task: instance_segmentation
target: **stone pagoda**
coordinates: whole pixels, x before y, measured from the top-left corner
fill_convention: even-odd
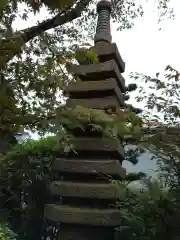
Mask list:
[[[56,177],[50,186],[50,191],[53,197],[53,201],[45,207],[45,219],[49,220],[53,222],[60,223],[60,229],[58,239],[63,240],[113,240],[115,229],[121,225],[121,215],[119,211],[116,207],[116,201],[125,195],[119,189],[117,185],[112,180],[120,180],[124,178],[126,173],[122,166],[122,162],[124,159],[124,150],[120,142],[112,139],[80,134],[77,130],[74,146],[75,150],[78,154],[70,155],[66,158],[58,159],[54,160],[53,170]],[[81,80],[69,84],[66,91],[70,95],[66,105],[72,107],[79,105],[90,108],[101,109],[109,108],[118,113],[125,106],[124,99],[124,95],[126,91],[124,79],[121,74],[125,69],[125,64],[121,58],[116,44],[112,42],[110,27],[111,4],[107,1],[103,0],[97,4],[98,19],[97,28],[94,40],[94,45],[93,49],[97,54],[99,59],[99,63],[86,65],[83,64],[71,66],[71,71]]]

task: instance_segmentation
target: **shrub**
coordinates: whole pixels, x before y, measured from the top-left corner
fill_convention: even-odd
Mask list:
[[[7,225],[3,223],[0,223],[0,240],[16,240],[17,234],[16,234],[12,231],[11,231]]]
[[[43,216],[44,206],[48,198],[48,192],[46,188],[51,178],[51,165],[54,158],[61,154],[61,150],[57,143],[56,137],[48,137],[48,138],[37,141],[30,140],[25,143],[15,146],[5,157],[1,157],[0,163],[1,167],[0,190],[0,209],[6,212],[6,219],[14,231],[19,234],[20,240],[24,236],[26,239],[37,239],[39,240],[43,229]]]

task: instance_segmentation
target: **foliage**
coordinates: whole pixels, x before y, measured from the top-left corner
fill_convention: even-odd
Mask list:
[[[139,93],[137,99],[139,101],[143,101],[147,110],[144,117],[151,121],[155,121],[160,123],[159,127],[153,130],[147,130],[148,134],[145,136],[141,143],[160,159],[162,158],[165,162],[165,165],[168,160],[173,164],[178,161],[180,156],[179,151],[179,126],[180,121],[179,114],[179,94],[180,96],[179,87],[179,72],[171,67],[172,66],[167,66],[164,74],[157,73],[155,78],[141,74],[135,73],[131,74],[131,77],[136,79],[142,84],[139,88]],[[142,86],[146,86],[146,88]]]
[[[146,181],[146,188],[143,192],[134,194],[130,193],[127,198],[128,205],[124,203],[120,203],[120,206],[123,210],[124,227],[119,229],[120,237],[124,237],[131,239],[179,239],[180,235],[178,222],[180,216],[179,212],[180,174],[180,166],[179,161],[180,157],[179,150],[179,79],[179,72],[169,66],[166,67],[163,80],[161,74],[157,73],[155,78],[132,72],[131,77],[137,80],[141,84],[137,98],[138,101],[145,103],[146,112],[143,117],[148,121],[156,121],[160,126],[155,128],[148,128],[144,129],[144,135],[139,144],[147,149],[153,154],[153,158],[157,159],[159,166],[159,182],[162,178],[163,185]]]
[[[6,224],[0,223],[0,240],[16,240],[17,235],[10,230]]]
[[[146,86],[146,90],[148,86],[148,92],[147,89],[146,91],[144,86],[140,86],[139,89],[139,93],[140,93],[136,100],[140,101],[145,100],[146,104],[145,108],[150,111],[154,111],[157,115],[153,116],[157,121],[160,120],[169,126],[178,126],[179,124],[179,100],[180,102],[179,93],[180,95],[179,88],[179,83],[180,75],[178,71],[174,69],[170,66],[167,66],[163,75],[159,73],[156,74],[156,77],[153,78],[142,74],[134,73],[131,74],[131,78],[138,80],[140,83]],[[148,114],[150,113],[149,111]]]
[[[75,128],[79,128],[85,131],[87,127],[92,131],[99,132],[108,137],[115,138],[122,140],[126,140],[126,136],[130,135],[138,139],[141,135],[141,124],[142,124],[141,120],[135,113],[131,112],[126,112],[126,113],[122,110],[118,115],[111,112],[107,113],[106,111],[102,110],[95,109],[91,109],[80,106],[76,106],[73,110],[73,112],[70,108],[67,112],[67,108],[59,108],[59,113],[57,110],[57,117],[56,121],[58,126],[60,125],[64,127],[70,134]]]
[[[126,155],[126,160],[130,162],[135,165],[136,164],[138,163],[138,159],[145,150],[144,148],[138,145],[134,146],[136,145],[129,145],[127,141],[127,144],[125,145]],[[143,133],[141,134],[139,139],[137,138],[136,137],[137,142],[139,141],[137,140],[141,139],[141,136],[143,136]]]
[[[38,141],[32,141],[30,140],[20,145],[15,146],[1,161],[0,196],[1,209],[6,213],[6,220],[14,231],[19,234],[18,239],[40,239],[43,229],[43,223],[44,205],[48,200],[48,196],[47,186],[51,178],[51,165],[55,156],[62,155],[61,148],[58,146],[56,137],[49,137]]]
[[[79,64],[86,65],[96,63],[96,64],[99,63],[99,60],[96,53],[92,50],[90,48],[90,50],[84,47],[80,48],[77,48],[76,52],[75,53],[75,57]]]
[[[160,181],[147,179],[146,182],[146,186],[141,189],[130,189],[126,188],[126,197],[124,200],[120,200],[118,204],[122,215],[122,225],[117,229],[118,233],[119,239],[123,238],[130,239],[144,239],[148,240],[163,239],[178,239],[179,235],[179,228],[176,223],[179,216],[179,211],[177,211],[179,204],[177,197],[173,195],[162,185]]]

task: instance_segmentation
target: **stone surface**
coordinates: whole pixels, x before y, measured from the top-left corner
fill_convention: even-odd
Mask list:
[[[116,43],[106,44],[99,42],[98,44],[97,42],[95,46],[91,48],[94,52],[95,51],[99,58],[100,62],[103,62],[108,61],[114,59],[116,62],[118,66],[121,73],[123,73],[125,70],[125,62],[123,61],[118,49]]]
[[[85,81],[89,80],[92,81],[96,81],[105,80],[109,78],[115,78],[117,81],[117,83],[122,92],[126,91],[125,90],[125,81],[122,75],[121,74],[117,64],[115,60],[111,60],[109,61],[97,64],[85,65],[76,65],[74,64],[69,67],[69,71],[76,75],[81,79]]]
[[[117,83],[116,79],[112,79],[114,78],[110,79],[109,79],[101,81],[89,81],[83,82],[85,81],[80,81],[69,84],[67,88],[66,89],[65,93],[69,95],[69,97],[73,99],[78,98],[82,99],[89,98],[89,99],[96,98],[102,98],[102,99],[106,97],[114,96],[116,97],[118,101],[120,106],[124,106],[124,99],[122,94],[117,84]]]
[[[87,138],[83,137],[85,138],[76,138],[74,141],[74,148],[76,152],[77,150],[78,155],[81,155],[81,152],[86,152],[87,157],[96,156],[99,154],[99,158],[101,155],[102,154],[106,156],[106,158],[110,158],[112,159],[113,157],[119,160],[124,160],[124,150],[120,143],[120,141],[106,138]]]
[[[72,98],[67,100],[67,106],[71,108],[75,107],[76,106],[82,106],[87,108],[100,109],[112,109],[113,111],[118,113],[120,110],[120,106],[117,98],[115,97],[103,97],[105,98],[100,98],[82,99],[72,99]]]
[[[50,184],[49,189],[52,195],[54,195],[64,197],[73,197],[91,199],[109,199],[116,200],[121,199],[121,200],[125,198],[125,192],[118,184],[114,183],[109,183],[105,184],[99,183],[82,183],[78,182],[62,181],[54,181]],[[111,179],[110,175],[109,178]]]
[[[112,38],[110,28],[110,15],[112,7],[111,8],[111,3],[109,1],[103,0],[104,1],[100,1],[97,5],[98,19],[97,23],[96,32],[94,39],[95,44],[100,41],[107,42],[111,42]]]
[[[68,224],[77,224],[95,226],[114,227],[118,226],[122,223],[121,220],[121,214],[119,210],[117,209],[102,209],[86,208],[72,207],[67,205],[63,205],[48,204],[45,208],[44,214],[46,219],[56,222],[64,223]]]
[[[59,236],[59,240],[65,239],[72,240],[108,240],[112,240],[114,236],[114,231],[106,227],[95,227],[89,226],[71,225],[61,224],[61,228]]]
[[[98,173],[103,174],[105,174],[113,176],[119,176],[120,179],[124,179],[126,175],[126,171],[125,170],[121,165],[118,160],[102,160],[98,159],[92,160],[86,160],[80,159],[82,160],[73,159],[69,160],[63,159],[55,159],[54,163],[53,164],[52,170],[58,172],[78,173],[83,173],[93,175]]]

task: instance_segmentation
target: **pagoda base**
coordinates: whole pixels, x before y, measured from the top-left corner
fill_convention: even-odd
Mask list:
[[[96,227],[87,226],[79,225],[69,225],[62,224],[60,228],[58,239],[59,240],[99,240],[110,240],[114,239],[114,230],[108,228]]]

